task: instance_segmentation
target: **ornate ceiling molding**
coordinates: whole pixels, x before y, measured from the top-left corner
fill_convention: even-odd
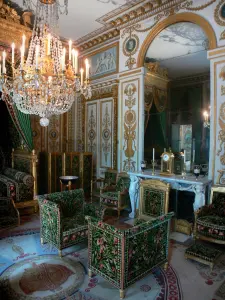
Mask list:
[[[114,29],[110,31],[96,37],[84,43],[77,46],[77,49],[82,52],[89,49],[114,39],[117,37],[119,37],[120,31],[116,29]]]

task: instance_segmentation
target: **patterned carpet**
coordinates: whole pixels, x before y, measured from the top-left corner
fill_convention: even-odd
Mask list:
[[[96,276],[90,279],[87,275],[87,245],[78,245],[64,250],[64,256],[61,260],[57,254],[57,250],[47,244],[41,246],[39,232],[33,234],[2,238],[0,242],[0,287],[2,292],[1,299],[34,300],[44,299],[47,300],[58,299],[91,300],[106,300],[110,299],[115,300],[119,299],[119,291],[106,281],[98,276]],[[175,271],[170,265],[166,272],[160,268],[154,269],[152,273],[126,290],[126,298],[131,300],[142,299],[154,299],[161,300],[166,299],[170,300],[174,299],[179,300],[183,299],[179,281]]]
[[[9,287],[14,290],[18,295],[12,299],[30,299],[35,300],[46,299],[86,300],[119,300],[119,291],[105,280],[98,276],[89,279],[87,275],[87,245],[79,245],[63,250],[64,258],[60,261],[57,255],[57,250],[47,244],[43,245],[40,244],[39,229],[40,224],[38,215],[23,217],[21,226],[10,230],[4,230],[0,232],[0,282],[2,286]],[[175,242],[171,242],[170,253],[170,267],[166,273],[160,268],[155,269],[152,274],[147,276],[126,290],[126,299],[131,300],[207,300],[224,300],[225,281],[225,255],[222,256],[211,272],[208,266],[189,260],[184,259],[184,255],[187,245]],[[32,274],[43,281],[36,280],[35,291],[28,294],[19,285],[22,277],[26,275],[25,269],[32,270]],[[57,281],[55,277],[49,283],[42,278],[50,277],[48,272],[50,268],[45,268],[47,264],[57,265]],[[8,300],[6,296],[0,294],[0,299]],[[64,277],[63,272],[64,267],[68,278]],[[82,270],[86,276],[82,277]],[[47,289],[51,283],[51,289]],[[71,289],[71,285],[75,286]],[[70,263],[68,266],[68,259]]]

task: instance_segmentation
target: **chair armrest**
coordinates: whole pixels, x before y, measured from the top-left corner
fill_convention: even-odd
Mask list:
[[[199,217],[207,215],[211,215],[215,214],[215,209],[213,205],[214,204],[209,204],[211,205],[207,205],[203,206],[196,211],[195,212],[195,218],[197,219]]]

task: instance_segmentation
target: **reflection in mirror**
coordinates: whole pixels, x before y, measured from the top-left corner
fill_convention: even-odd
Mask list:
[[[209,116],[203,115],[206,110],[209,115],[210,95],[210,66],[207,57],[207,49],[208,41],[204,32],[198,25],[188,22],[181,22],[169,26],[160,33],[151,44],[146,54],[145,63],[146,70],[145,83],[145,127],[144,146],[145,148],[144,159],[150,164],[152,157],[152,149],[155,148],[155,156],[156,160],[160,160],[160,156],[165,148],[175,153],[185,150],[186,154],[186,170],[193,172],[193,165],[201,165],[201,173],[207,174],[207,169],[209,157]]]

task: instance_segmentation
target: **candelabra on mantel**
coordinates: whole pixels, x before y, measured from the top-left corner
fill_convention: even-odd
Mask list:
[[[203,124],[204,128],[210,128],[210,122],[209,117],[210,113],[207,111],[205,111],[203,112],[204,120]],[[209,109],[210,111],[210,106]]]
[[[66,48],[62,49],[62,44],[58,36],[52,30],[50,24],[44,23],[43,18],[38,17],[39,11],[37,7],[37,13],[27,57],[25,63],[25,44],[26,38],[23,34],[22,41],[22,45],[20,49],[21,57],[19,67],[15,67],[15,43],[12,44],[12,55],[11,59],[12,67],[12,78],[7,76],[6,63],[6,52],[3,50],[2,61],[2,71],[0,63],[0,89],[3,93],[3,100],[10,102],[10,104],[15,104],[20,111],[26,114],[40,115],[40,122],[41,126],[48,126],[49,122],[49,117],[53,115],[58,115],[67,112],[71,107],[75,99],[75,94],[79,93],[83,94],[85,98],[91,98],[91,88],[89,82],[89,64],[87,59],[85,60],[86,68],[86,77],[84,80],[84,69],[80,68],[80,74],[78,74],[78,52],[72,48],[72,41],[69,41],[69,61],[66,65]],[[45,3],[48,8],[49,3]]]

